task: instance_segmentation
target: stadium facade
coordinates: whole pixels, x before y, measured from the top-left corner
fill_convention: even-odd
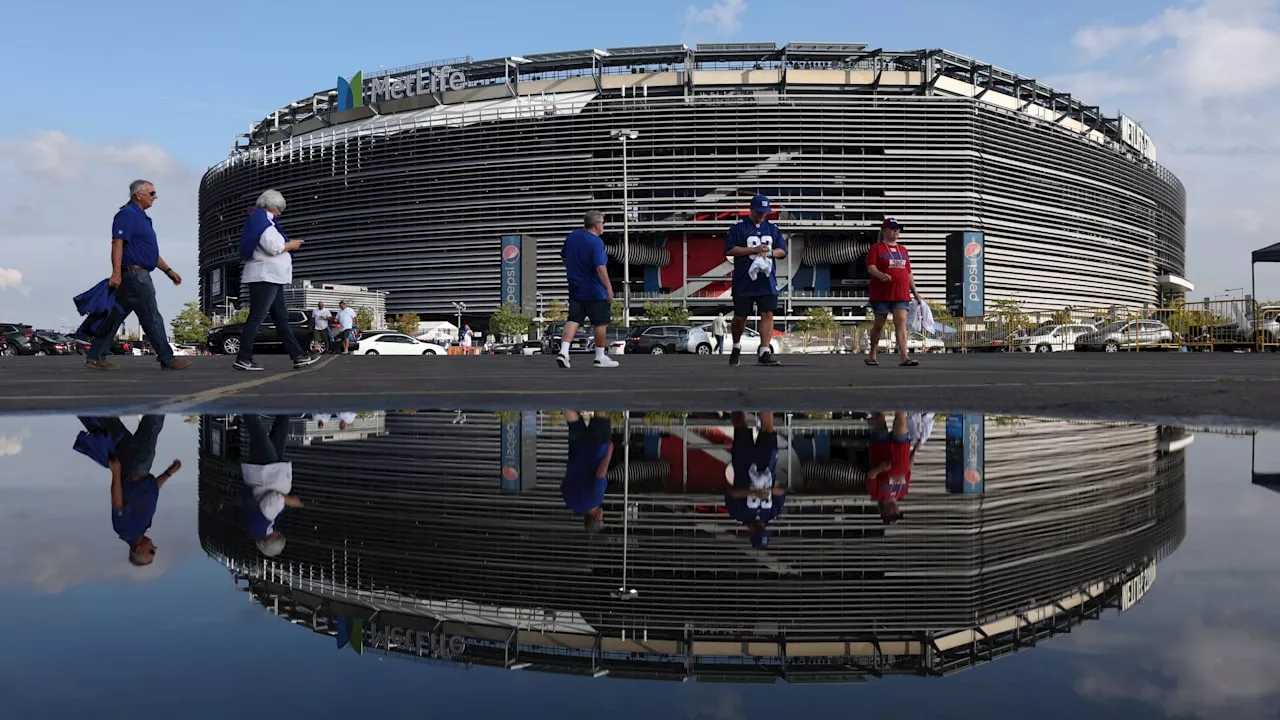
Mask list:
[[[1053,87],[945,50],[886,51],[855,43],[749,43],[589,50],[474,61],[462,58],[341,79],[336,87],[282,107],[241,135],[229,157],[206,172],[199,191],[201,300],[208,311],[236,292],[240,269],[235,245],[246,209],[263,189],[274,186],[288,197],[287,230],[309,242],[295,258],[296,277],[388,291],[387,311],[450,318],[461,300],[470,314],[486,315],[505,297],[502,236],[524,236],[524,259],[536,259],[537,289],[523,287],[525,303],[565,296],[558,243],[590,207],[605,211],[611,271],[621,293],[622,259],[629,258],[633,307],[652,297],[670,297],[705,317],[729,305],[729,267],[722,253],[722,236],[756,191],[770,195],[792,252],[779,268],[785,310],[797,315],[812,306],[828,306],[840,317],[858,317],[866,304],[865,251],[885,215],[901,219],[923,293],[934,299],[964,297],[979,309],[1006,298],[1034,310],[1156,305],[1192,289],[1185,279],[1185,192],[1179,180],[1157,162],[1156,146],[1133,118],[1109,115]],[[636,132],[625,144],[615,137],[621,129]],[[631,248],[623,250],[624,218]]]
[[[1154,582],[1157,566],[1185,537],[1185,452],[1193,437],[1175,428],[954,415],[918,449],[902,523],[886,527],[864,485],[871,425],[863,414],[807,418],[778,414],[778,478],[788,489],[784,512],[770,523],[773,538],[766,551],[753,550],[745,529],[722,511],[732,427],[715,415],[633,422],[611,463],[604,532],[588,536],[560,496],[568,448],[564,423],[554,415],[423,412],[363,416],[364,432],[345,435],[296,419],[285,460],[292,463],[293,491],[305,504],[277,521],[288,542],[279,557],[263,557],[247,535],[236,508],[246,439],[236,418],[202,418],[199,481],[199,532],[202,545],[264,608],[303,627],[370,651],[453,663],[504,666],[586,675],[747,682],[849,682],[890,673],[944,675],[1035,646],[1038,642],[1136,603]],[[522,467],[533,482],[513,484],[506,468],[514,426],[537,468]]]

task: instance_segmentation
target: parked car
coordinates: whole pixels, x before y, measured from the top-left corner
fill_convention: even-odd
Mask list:
[[[743,355],[753,355],[758,353],[761,342],[759,333],[748,326],[744,331],[741,339],[742,351]],[[707,335],[709,344],[707,354],[714,350],[714,339],[711,335],[712,323],[707,323],[696,327]],[[775,354],[783,352],[783,344],[777,336],[770,341],[770,348]],[[730,332],[725,339],[725,349],[727,353],[732,348],[732,337]]]
[[[1075,342],[1075,351],[1097,351],[1114,352],[1131,349],[1164,349],[1172,345],[1176,340],[1170,328],[1162,322],[1151,320],[1131,320],[1112,323],[1095,332],[1079,336]]]
[[[564,326],[564,322],[550,323],[544,328],[541,343],[541,352],[545,354],[554,355],[558,354]],[[593,353],[595,348],[594,335],[594,327],[590,325],[581,325],[570,345],[570,354],[587,353]],[[612,343],[626,338],[628,333],[627,328],[618,328],[610,326],[607,330],[607,338]]]
[[[907,340],[908,353],[935,353],[946,352],[946,342],[940,338],[926,337],[923,333],[909,332]],[[878,345],[878,352],[882,353],[897,352],[896,337],[891,331],[881,335]]]
[[[239,352],[243,323],[233,323],[213,328],[207,333],[206,346],[211,353],[233,355]],[[311,347],[313,327],[310,314],[301,310],[289,310],[289,331],[293,333],[303,348],[310,348],[314,352],[326,352],[341,351],[341,339],[332,340],[324,347]],[[254,346],[255,351],[282,351],[283,344],[275,324],[268,319],[262,323]],[[360,334],[357,332],[357,342],[352,344],[349,349],[354,352],[359,349]]]
[[[1029,335],[1018,338],[1016,346],[1017,351],[1043,353],[1067,351],[1074,351],[1077,338],[1099,331],[1097,326],[1089,324],[1048,324],[1035,329]]]
[[[41,331],[37,330],[34,335],[34,343],[38,346],[34,355],[64,355],[77,354],[78,349],[73,340],[53,331]]]
[[[415,355],[419,356],[428,355],[446,355],[447,351],[440,346],[433,343],[424,342],[405,334],[393,331],[379,331],[369,335],[362,335],[357,348],[352,351],[355,355]]]
[[[710,336],[702,329],[678,325],[646,325],[632,328],[626,340],[624,353],[665,354],[686,353],[711,354]]]
[[[0,357],[12,356],[14,352],[10,347],[6,336],[0,333]]]
[[[0,334],[4,335],[7,341],[7,351],[12,355],[35,355],[38,349],[38,344],[34,338],[34,333],[31,326],[19,323],[0,323]]]

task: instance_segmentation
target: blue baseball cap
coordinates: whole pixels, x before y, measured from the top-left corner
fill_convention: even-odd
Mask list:
[[[902,229],[902,226],[896,218],[888,217],[883,220],[882,229]]]
[[[750,204],[751,210],[756,212],[767,213],[771,212],[771,206],[769,198],[762,194],[757,194],[751,199]]]

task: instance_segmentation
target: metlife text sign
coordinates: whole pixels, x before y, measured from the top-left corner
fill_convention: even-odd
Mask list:
[[[366,104],[398,100],[410,97],[435,94],[448,90],[463,90],[467,84],[466,76],[463,72],[448,66],[440,67],[424,69],[400,76],[371,78],[366,81],[364,91]]]

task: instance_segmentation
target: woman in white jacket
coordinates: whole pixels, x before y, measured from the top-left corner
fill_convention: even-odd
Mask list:
[[[266,369],[253,361],[253,351],[261,324],[270,315],[285,349],[293,360],[295,369],[307,367],[317,360],[304,351],[292,330],[284,297],[284,287],[292,282],[292,267],[291,254],[302,246],[303,240],[290,240],[275,222],[287,204],[279,191],[268,189],[260,195],[243,228],[240,249],[245,262],[241,277],[241,286],[249,290],[250,312],[242,330],[241,341],[234,368],[243,371],[261,371]]]

